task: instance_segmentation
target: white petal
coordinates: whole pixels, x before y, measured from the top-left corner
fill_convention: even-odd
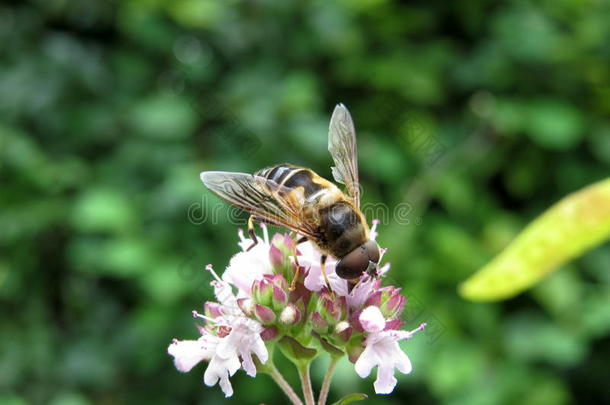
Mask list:
[[[242,366],[248,375],[253,377],[256,376],[256,368],[251,355],[255,353],[263,364],[268,360],[268,351],[260,335],[262,327],[257,321],[242,317],[234,319],[231,332],[225,337],[221,339],[216,348],[216,355],[220,358],[228,359],[239,356],[242,358]]]
[[[237,327],[233,327],[230,333],[225,337],[220,340],[216,348],[216,352],[215,353],[219,358],[226,359],[237,356],[237,351],[238,347],[237,345],[241,339],[240,332]]]
[[[412,368],[411,363],[408,357],[400,348],[397,340],[401,337],[392,331],[372,332],[365,339],[366,346],[364,351],[356,362],[355,367],[357,373],[363,378],[368,376],[374,366],[378,367],[376,380],[374,384],[376,393],[381,394],[386,394],[392,392],[397,382],[394,376],[394,367],[403,373],[408,374]]]
[[[390,267],[390,263],[386,263],[386,264],[377,270],[377,274],[379,275],[383,275],[389,271]]]
[[[410,360],[406,354],[404,352],[400,351],[400,353],[397,353],[396,356],[395,361],[395,365],[398,370],[404,374],[409,374],[412,370],[412,365]]]
[[[221,379],[221,388],[223,383],[223,379],[228,379],[228,377],[233,375],[240,368],[240,363],[237,356],[232,357],[227,359],[223,359],[215,355],[210,362],[204,374],[204,383],[208,386],[213,386]],[[227,393],[223,388],[223,392]]]
[[[250,251],[238,253],[232,257],[222,277],[224,280],[233,284],[241,291],[251,296],[251,288],[254,281],[262,279],[264,274],[272,274],[272,267],[269,258],[269,245],[265,245],[261,241]]]
[[[245,252],[252,245],[253,241],[252,239],[244,237],[243,229],[242,231],[241,228],[238,232],[238,237],[239,235],[240,241],[238,242],[238,246]]]
[[[360,322],[365,330],[369,332],[378,332],[382,331],[385,327],[386,322],[381,312],[378,307],[374,306],[370,306],[363,310],[359,317]]]
[[[212,283],[214,287],[214,292],[218,302],[222,305],[222,313],[228,315],[241,315],[243,314],[237,303],[237,299],[234,294],[231,286],[227,281],[219,282],[213,281]]]
[[[257,334],[248,338],[247,346],[245,343],[240,351],[242,359],[242,366],[248,375],[252,377],[256,377],[257,370],[252,358],[252,354],[256,354],[259,360],[264,364],[268,359],[268,352],[266,347],[264,343],[260,337],[261,336]]]
[[[257,372],[256,367],[252,358],[252,353],[256,352],[256,340],[257,336],[260,340],[260,337],[257,333],[256,335],[244,336],[243,340],[242,340],[240,349],[239,349],[242,360],[242,367],[250,377],[255,377]]]
[[[358,283],[347,296],[347,302],[349,307],[353,309],[359,309],[364,303],[371,293],[372,292],[372,288],[375,282],[375,278],[370,277],[366,278],[362,278]]]
[[[198,363],[203,360],[209,359],[211,357],[211,353],[205,346],[203,341],[186,340],[184,341],[174,341],[168,348],[168,354],[174,357],[174,364],[177,369],[182,372],[188,372]]]
[[[233,391],[232,386],[228,377],[227,376],[223,376],[220,380],[220,384],[221,389],[227,398],[232,396],[233,395]]]
[[[349,292],[348,291],[348,285],[347,280],[340,278],[334,271],[328,274],[328,276],[332,291],[339,296],[348,296]]]
[[[397,330],[389,330],[391,331],[387,331],[390,336],[392,336],[392,339],[396,341],[401,340],[407,339],[411,339],[413,337],[414,333],[413,331]]]
[[[310,266],[309,271],[306,277],[305,276],[304,284],[307,289],[311,291],[315,291],[316,292],[321,290],[324,285],[324,282],[320,267],[318,266]]]
[[[298,259],[300,265],[309,270],[304,282],[306,288],[311,291],[319,291],[326,285],[325,280],[321,270],[321,252],[310,242],[308,241],[298,245],[299,254]],[[325,271],[330,283],[331,289],[340,296],[347,296],[347,281],[338,277],[335,271],[337,260],[329,258],[325,264]]]
[[[363,352],[359,357],[355,364],[355,370],[358,375],[362,378],[366,378],[370,373],[373,367],[377,366],[377,357],[374,352],[373,346],[367,346]]]
[[[241,364],[238,357],[236,356],[229,359],[226,363],[227,369],[229,373],[229,376],[233,376],[239,369],[241,365]]]
[[[246,372],[249,376],[254,377],[256,376],[256,367],[250,354],[245,352],[242,356],[242,367]]]
[[[257,355],[258,358],[263,365],[267,362],[269,356],[267,348],[264,343],[264,342],[260,336],[261,335],[257,335],[255,339],[254,343],[252,346],[252,352]]]
[[[217,358],[213,358],[208,365],[204,374],[204,382],[206,385],[211,387],[217,383],[221,375],[227,373],[222,367],[222,360]]]
[[[378,394],[387,394],[391,393],[396,385],[397,381],[393,374],[393,367],[390,365],[380,364],[378,368],[376,381],[374,383],[375,392]]]
[[[306,241],[305,243],[299,244],[297,248],[299,253],[298,259],[300,263],[304,264],[309,265],[316,263],[320,263],[320,259],[321,255],[320,253],[316,248],[310,241]]]

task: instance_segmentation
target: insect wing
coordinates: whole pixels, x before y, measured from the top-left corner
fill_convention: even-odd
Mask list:
[[[214,171],[201,172],[201,179],[207,188],[224,200],[253,215],[259,220],[275,225],[282,226],[308,237],[314,237],[314,231],[308,228],[306,224],[301,221],[300,205],[290,193],[291,190],[261,176],[243,173]]]
[[[332,167],[332,175],[336,181],[345,185],[349,194],[352,198],[359,209],[360,203],[360,197],[356,135],[353,121],[349,112],[343,104],[338,104],[335,108],[330,121],[329,132],[328,149],[336,166]]]

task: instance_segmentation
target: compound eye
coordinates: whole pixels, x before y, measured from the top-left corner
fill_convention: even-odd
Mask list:
[[[376,264],[379,263],[380,256],[380,252],[378,244],[374,241],[370,240],[363,245],[368,255],[370,261],[371,261]]]
[[[352,279],[360,277],[363,272],[367,270],[370,259],[364,244],[350,252],[337,263],[336,268],[336,272],[338,276],[344,279]]]

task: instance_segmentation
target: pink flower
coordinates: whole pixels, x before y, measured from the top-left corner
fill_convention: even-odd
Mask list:
[[[368,332],[381,332],[385,327],[385,320],[382,314],[376,306],[370,306],[363,310],[359,318],[361,324],[364,330]]]
[[[228,352],[225,356],[219,355],[213,356],[204,374],[204,383],[208,386],[212,386],[219,382],[221,389],[225,395],[225,397],[229,397],[233,395],[233,390],[230,382],[229,377],[234,375],[240,366],[239,358],[232,352]]]
[[[195,365],[204,360],[210,361],[204,375],[204,383],[210,387],[218,383],[227,398],[234,393],[229,379],[239,368],[243,368],[250,377],[256,376],[256,369],[252,356],[256,355],[261,363],[266,363],[269,356],[261,335],[263,328],[260,323],[247,317],[240,308],[231,286],[227,282],[220,279],[209,265],[207,268],[214,276],[216,280],[212,282],[218,303],[207,305],[216,316],[210,317],[194,312],[195,317],[203,319],[207,324],[199,328],[201,335],[200,339],[180,341],[175,339],[168,348],[168,354],[174,357],[174,364],[179,371],[186,372],[190,371]]]
[[[379,287],[381,283],[378,279],[371,277],[365,274],[361,277],[359,282],[355,285],[351,292],[347,296],[347,302],[350,308],[356,310],[362,307],[367,300],[375,291]]]
[[[263,364],[268,360],[268,352],[260,335],[264,328],[257,322],[251,319],[245,318],[240,318],[235,321],[228,335],[219,341],[216,352],[222,357],[239,356],[242,360],[241,365],[248,375],[252,377],[256,377],[256,368],[252,358],[252,354],[256,355]]]
[[[321,269],[321,258],[322,254],[312,242],[308,241],[298,245],[298,250],[300,254],[298,258],[300,265],[308,269],[308,273],[304,281],[305,287],[310,290],[316,292],[321,290],[325,285],[325,281]],[[329,280],[331,289],[340,296],[349,296],[348,291],[348,285],[346,280],[341,278],[336,274],[335,269],[338,260],[328,257],[325,266],[325,271]],[[369,235],[371,240],[375,240],[378,234],[376,230],[379,220],[373,220]],[[378,269],[378,274],[383,276],[389,269],[389,263]],[[386,250],[387,249],[381,249],[380,263]]]
[[[412,331],[400,331],[392,330],[384,331],[386,326],[386,322],[379,308],[374,306],[370,306],[363,310],[359,318],[361,324],[365,331],[369,333],[365,339],[365,349],[358,358],[355,364],[355,370],[360,377],[364,378],[368,376],[373,368],[377,366],[377,377],[374,383],[375,392],[378,394],[388,394],[392,392],[397,382],[394,376],[394,368],[405,374],[411,373],[412,368],[411,363],[408,357],[400,348],[398,344],[399,340],[411,338],[415,332],[424,328],[425,324]]]
[[[238,288],[238,298],[250,296],[251,292],[251,288],[254,281],[262,279],[265,274],[272,274],[273,270],[271,262],[269,258],[269,253],[271,246],[267,229],[265,225],[261,224],[263,231],[263,238],[257,238],[258,242],[253,248],[248,251],[246,250],[253,244],[253,240],[245,237],[242,230],[239,231],[240,242],[238,244],[242,250],[231,258],[230,262],[222,276],[223,280],[234,285]]]
[[[382,280],[389,267],[387,263],[377,270],[378,278],[363,273],[357,284],[349,292],[347,281],[338,277],[335,270],[337,260],[329,258],[325,264],[329,287],[321,270],[321,253],[312,242],[307,241],[295,247],[294,239],[286,234],[278,234],[270,241],[266,227],[262,224],[263,236],[252,249],[247,250],[254,242],[240,231],[238,244],[242,250],[233,257],[221,278],[214,271],[210,265],[206,267],[214,276],[212,283],[217,302],[205,302],[203,315],[194,311],[195,317],[204,321],[199,328],[201,336],[196,340],[175,340],[167,347],[177,369],[186,373],[203,360],[208,362],[204,375],[204,383],[209,386],[219,385],[226,396],[232,396],[233,390],[230,379],[240,368],[253,378],[257,373],[254,356],[264,365],[269,359],[268,346],[270,350],[286,336],[301,342],[312,340],[312,330],[317,339],[346,352],[361,377],[367,377],[376,366],[377,376],[374,386],[376,393],[387,394],[393,390],[397,382],[394,376],[394,369],[406,374],[411,371],[411,363],[398,344],[399,340],[411,338],[415,332],[422,329],[424,325],[410,332],[397,330],[402,323],[400,317],[405,301],[398,288],[391,286],[382,287]],[[297,261],[305,269],[304,278],[295,278]],[[374,220],[370,236],[375,239],[377,222]]]
[[[232,257],[221,278],[208,266],[215,280],[211,282],[217,302],[204,302],[202,314],[192,311],[200,323],[198,339],[181,341],[174,339],[167,350],[179,372],[187,372],[203,361],[208,362],[204,375],[204,383],[209,386],[218,384],[227,397],[234,394],[230,379],[241,367],[251,378],[257,375],[257,365],[266,364],[265,368],[294,405],[315,404],[308,370],[313,359],[324,352],[333,356],[319,396],[318,404],[325,404],[336,359],[346,353],[360,377],[367,377],[376,366],[377,377],[374,383],[375,391],[380,394],[391,393],[397,382],[394,369],[406,374],[412,370],[410,360],[397,344],[399,340],[411,338],[416,331],[423,329],[424,324],[411,332],[398,330],[402,324],[401,314],[406,300],[395,286],[381,286],[390,265],[379,265],[387,249],[371,254],[369,241],[352,251],[351,256],[327,257],[312,239],[298,245],[301,238],[293,232],[275,235],[270,239],[266,226],[262,225],[263,237],[259,239],[250,231],[250,238],[245,237],[241,229],[238,234],[240,251]],[[235,200],[243,197],[251,203],[285,205],[268,193],[273,189],[275,197],[285,193],[267,181],[264,191],[256,185],[262,177],[236,173],[233,178],[219,172],[202,172],[201,179],[212,192],[239,207],[244,205]],[[345,150],[337,148],[340,137],[354,136],[353,121],[344,105],[335,107],[329,128],[329,148],[336,165],[332,170],[334,179],[350,188],[344,166]],[[269,358],[277,348],[297,365],[303,390],[303,402]],[[338,260],[346,260],[345,274],[350,280],[339,278],[337,270]],[[374,241],[377,237],[378,220],[374,220],[367,237]],[[266,168],[257,174],[283,173],[286,167]],[[308,237],[328,231],[337,232],[321,224]],[[364,273],[350,274],[355,264],[367,269]],[[282,207],[260,207],[270,212]],[[256,217],[262,219],[258,208],[253,208]]]
[[[197,340],[188,340],[180,341],[175,338],[168,348],[168,354],[174,357],[174,363],[177,369],[182,372],[188,372],[197,364],[203,360],[210,360],[213,354],[212,347],[216,344],[211,342],[209,336],[202,336]]]
[[[321,258],[322,254],[312,242],[306,241],[298,246],[298,258],[299,264],[305,268],[308,272],[304,282],[305,287],[311,291],[320,291],[325,285],[325,281],[321,269]],[[329,256],[325,263],[325,271],[331,284],[331,288],[339,294],[342,292],[347,293],[347,281],[338,277],[335,272],[335,268],[337,260]]]

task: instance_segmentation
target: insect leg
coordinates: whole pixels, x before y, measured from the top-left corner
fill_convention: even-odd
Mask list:
[[[322,273],[326,284],[328,288],[331,293],[333,292],[327,275],[325,269],[325,263],[327,259],[327,255],[322,255],[320,260],[321,270]]]
[[[300,265],[298,261],[296,245],[303,242],[304,241],[303,239],[307,240],[306,236],[301,238],[296,241],[296,242],[294,250],[294,257],[296,268],[295,275],[294,273],[293,279],[289,288],[290,291],[294,291],[296,288],[296,283],[300,275]]]
[[[290,233],[290,237],[294,240],[295,240],[296,245],[303,243],[309,239],[305,236],[301,236],[301,237],[297,239],[295,238],[299,235],[296,232],[292,231]]]
[[[290,291],[294,291],[296,288],[296,282],[297,282],[300,275],[300,264],[299,266],[297,259],[296,261],[296,256],[295,254],[295,259],[296,269],[293,279],[289,288]]]
[[[254,231],[254,221],[255,217],[251,215],[248,219],[248,234],[253,241],[252,245],[247,248],[246,251],[250,251],[252,248],[258,244],[258,239]]]

